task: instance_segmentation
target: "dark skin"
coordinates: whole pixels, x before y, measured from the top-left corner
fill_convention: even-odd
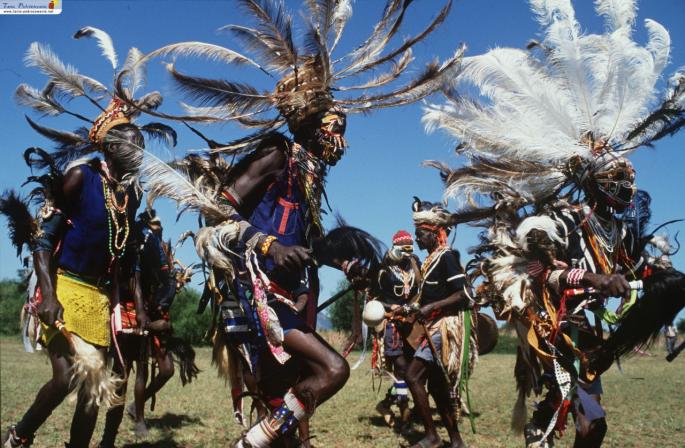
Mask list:
[[[425,437],[412,448],[433,447],[442,447],[442,441],[437,431],[430,409],[428,393],[433,397],[444,425],[450,438],[450,447],[459,448],[466,446],[460,435],[449,398],[449,390],[443,374],[435,363],[429,363],[422,359],[413,357],[407,369],[407,383],[414,401],[415,408],[425,428]],[[438,301],[424,305],[419,310],[419,318],[427,319],[435,311],[456,307],[461,303],[465,303],[468,299],[462,291],[458,291]],[[439,247],[438,241],[435,233],[426,229],[417,228],[415,234],[418,247],[431,253]],[[428,391],[425,389],[428,382]]]
[[[26,437],[34,433],[44,422],[69,393],[72,359],[69,345],[63,335],[56,335],[50,342],[47,349],[52,367],[52,377],[40,390],[31,406],[17,426],[17,435]],[[54,274],[56,270],[55,261],[51,253],[44,251],[34,253],[34,267],[43,299],[38,309],[39,318],[47,325],[54,325],[57,319],[62,320],[62,309],[56,296],[55,279]],[[70,433],[69,448],[84,448],[88,447],[97,419],[98,410],[96,406],[86,406],[86,397],[79,396],[72,422]],[[64,175],[63,192],[67,204],[75,203],[82,191],[84,174],[80,167],[74,167]],[[120,180],[122,174],[112,156],[105,150],[105,160],[110,168],[110,175],[115,180]],[[110,274],[113,280],[112,293],[114,300],[118,299],[118,288],[117,281],[119,265],[114,261]],[[141,301],[135,303],[140,312],[138,316],[138,325],[146,325],[147,317]],[[124,135],[132,141],[141,142],[142,138],[136,128],[134,134],[130,128],[125,130]],[[68,217],[72,211],[67,208],[64,212]],[[100,348],[101,353],[106,354],[106,349]]]
[[[614,297],[629,298],[631,291],[629,283],[625,276],[620,274],[598,274],[586,271],[581,282],[582,287],[595,289],[600,297],[605,298]],[[601,446],[607,430],[606,420],[601,418],[591,422],[583,415],[579,413],[575,417],[577,425],[574,447],[592,448]],[[599,189],[591,188],[586,191],[589,200],[589,204],[596,214],[607,221],[614,220],[613,212],[622,213],[625,209],[625,205],[605,195]],[[570,270],[566,270],[560,277],[560,283],[568,287],[567,277]],[[590,394],[592,398],[600,404],[601,394]],[[598,334],[602,334],[601,324],[598,324]]]
[[[144,421],[145,403],[160,390],[174,376],[174,365],[172,355],[162,347],[156,358],[158,371],[148,387],[146,387],[148,376],[148,362],[149,354],[146,350],[146,357],[144,363],[137,367],[134,394],[134,402],[128,407],[127,411],[134,419],[136,423],[135,428],[136,435],[143,436],[147,434],[147,428]],[[161,238],[162,232],[162,227],[158,224],[150,224],[150,229]],[[142,293],[139,285],[137,289],[142,298]],[[137,282],[140,286],[139,274],[137,272]],[[183,285],[177,285],[177,290],[180,290]],[[148,344],[149,340],[145,339],[144,343]]]
[[[117,357],[113,366],[113,371],[121,377],[126,379],[117,391],[117,395],[125,396],[130,372],[135,362],[136,370],[136,378],[134,392],[136,411],[136,417],[140,414],[140,419],[136,418],[136,425],[135,431],[137,436],[144,436],[148,433],[143,420],[144,406],[144,401],[137,402],[144,397],[148,366],[147,340],[135,335],[123,335],[118,337],[118,342],[121,349],[124,366]],[[124,412],[124,405],[111,408],[107,411],[103,436],[100,444],[101,448],[114,447],[115,440]],[[140,273],[137,271],[132,281],[132,289],[135,303],[143,303],[140,279]]]
[[[349,376],[349,367],[346,361],[327,343],[316,333],[292,329],[285,335],[283,344],[286,350],[304,364],[303,373],[293,388],[294,393],[310,411],[327,400],[343,387]],[[268,187],[286,168],[288,160],[287,148],[285,140],[276,140],[266,147],[260,148],[261,156],[252,161],[238,176],[231,186],[233,190],[243,201],[240,211],[242,216],[249,216],[264,195]],[[310,250],[301,246],[285,246],[274,240],[270,245],[268,254],[273,260],[277,269],[283,270],[299,277],[299,272],[307,266],[313,263]],[[295,140],[315,155],[320,148],[311,139],[312,132],[305,130],[295,135]],[[299,311],[304,309],[307,299],[306,294],[296,298],[296,306]],[[304,420],[305,427],[300,432],[305,436],[309,433]]]

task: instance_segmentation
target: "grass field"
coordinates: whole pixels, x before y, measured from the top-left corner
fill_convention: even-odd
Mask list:
[[[670,364],[665,361],[661,350],[654,349],[654,356],[634,358],[624,363],[623,375],[614,368],[604,376],[605,404],[608,414],[609,432],[605,447],[685,447],[685,408],[681,394],[685,384],[685,355]],[[132,421],[124,419],[118,441],[122,447],[227,447],[239,433],[239,428],[229,416],[230,403],[228,390],[209,365],[209,350],[201,347],[198,351],[198,364],[203,371],[196,382],[182,389],[178,378],[173,378],[157,399],[156,412],[147,414],[150,436],[145,440],[136,440],[132,432]],[[343,390],[317,411],[311,424],[316,447],[390,447],[407,446],[418,438],[418,434],[408,441],[385,427],[373,408],[381,396],[372,392],[368,362],[354,372]],[[522,447],[522,439],[509,431],[510,410],[515,397],[513,375],[514,355],[492,354],[482,357],[471,383],[472,399],[475,409],[482,414],[476,420],[478,434],[471,434],[466,421],[461,424],[465,439],[470,447]],[[0,416],[3,430],[19,418],[29,405],[38,389],[49,378],[50,370],[47,358],[41,355],[24,353],[18,339],[0,339]],[[64,402],[37,433],[35,447],[61,447],[67,438],[73,406]],[[92,444],[94,447],[101,432],[105,412],[101,413]],[[556,446],[567,447],[571,445],[572,437],[566,437]],[[389,384],[385,380],[383,390]]]

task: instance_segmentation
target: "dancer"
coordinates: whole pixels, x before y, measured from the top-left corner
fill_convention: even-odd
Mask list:
[[[176,338],[170,339],[171,328],[169,322],[168,311],[178,290],[185,284],[177,285],[176,271],[173,266],[173,256],[167,244],[163,243],[161,223],[154,210],[150,209],[140,214],[136,223],[134,246],[129,252],[133,255],[124,258],[121,265],[127,267],[126,276],[122,276],[129,286],[120,288],[121,324],[116,336],[121,357],[120,363],[115,364],[115,370],[127,379],[134,361],[136,365],[134,400],[126,409],[135,421],[135,434],[139,437],[145,437],[148,432],[144,419],[144,405],[146,400],[153,396],[174,375],[174,359],[171,352],[178,352],[179,362],[182,366],[181,375],[183,386],[199,372],[194,363],[195,353],[190,345]],[[113,447],[124,412],[124,406],[117,406],[107,412],[104,432],[100,444],[101,448]],[[151,322],[144,330],[136,326],[136,310],[133,299],[134,295],[140,295]],[[148,374],[148,361],[152,357],[159,367],[159,373],[153,376],[150,386],[146,389]],[[118,393],[125,397],[126,387],[125,380]]]
[[[25,58],[27,66],[37,67],[50,78],[42,91],[22,83],[16,91],[17,101],[42,113],[52,115],[66,114],[87,122],[90,127],[68,132],[45,128],[26,117],[32,128],[58,145],[51,155],[39,148],[31,148],[24,153],[27,163],[34,169],[50,168],[47,174],[28,178],[41,184],[31,194],[44,200],[37,219],[28,232],[41,299],[38,311],[43,327],[43,343],[47,348],[53,372],[53,378],[41,388],[34,402],[21,420],[6,433],[3,439],[4,447],[30,446],[36,431],[70,392],[78,399],[67,447],[88,447],[100,405],[110,406],[119,400],[115,393],[118,382],[108,371],[105,354],[110,342],[110,305],[118,300],[119,261],[125,254],[134,215],[140,200],[137,178],[144,142],[141,130],[173,136],[172,128],[156,123],[140,127],[131,123],[137,113],[118,98],[112,97],[106,108],[101,106],[93,94],[112,94],[102,83],[80,74],[72,66],[65,66],[49,48],[37,42],[30,45]],[[117,68],[117,58],[109,36],[100,30],[87,26],[76,33],[75,38],[92,37],[97,39],[113,68]],[[82,96],[102,112],[94,121],[66,108],[61,100]],[[129,88],[127,100],[150,108],[161,103],[161,96],[155,91],[135,101]],[[143,327],[148,319],[141,303],[136,303],[138,310],[138,324]],[[101,152],[104,161],[92,155]]]
[[[351,14],[351,1],[308,2],[310,20],[301,47],[294,45],[291,19],[281,5],[270,1],[245,0],[240,2],[257,23],[255,27],[231,26],[227,28],[256,53],[263,65],[234,51],[213,45],[194,42],[173,44],[151,52],[144,59],[173,54],[200,54],[284,74],[273,92],[261,92],[247,85],[184,75],[169,64],[168,69],[178,86],[202,104],[188,107],[188,119],[198,121],[234,120],[258,130],[255,134],[225,145],[206,139],[212,149],[210,158],[188,157],[183,163],[184,174],[151,159],[146,170],[149,175],[151,192],[173,198],[187,208],[199,210],[208,224],[195,235],[198,253],[209,267],[207,296],[225,312],[224,333],[215,337],[217,360],[231,380],[236,416],[242,418],[240,401],[244,378],[254,382],[273,405],[271,415],[249,429],[236,446],[264,447],[284,435],[340,389],[349,375],[349,365],[311,328],[315,317],[317,282],[313,261],[342,269],[353,278],[362,264],[378,257],[376,245],[365,234],[345,226],[324,236],[320,214],[327,170],[338,163],[345,150],[346,114],[412,103],[434,92],[458,70],[462,48],[442,64],[431,63],[419,77],[385,93],[372,94],[368,92],[399,78],[411,64],[411,47],[429,34],[446,18],[450,5],[449,1],[427,28],[383,56],[383,50],[400,27],[410,2],[390,0],[371,37],[346,58],[338,59],[331,55]],[[369,81],[342,87],[340,80],[357,77],[397,57],[397,63],[391,72]],[[366,94],[342,99],[333,99],[332,90],[351,91],[365,88]],[[233,166],[220,156],[246,154]],[[287,124],[292,140],[274,131]],[[268,111],[278,112],[276,116],[266,117]]]
[[[194,379],[200,371],[194,363],[195,353],[191,345],[186,341],[173,335],[172,326],[169,313],[175,297],[192,278],[194,266],[184,267],[175,257],[176,248],[189,236],[189,232],[182,234],[172,251],[170,242],[163,241],[163,229],[161,221],[154,210],[151,209],[139,215],[139,224],[142,228],[142,238],[140,261],[143,296],[148,298],[150,309],[151,326],[150,345],[154,373],[156,367],[157,371],[146,388],[147,376],[143,379],[142,384],[136,383],[136,388],[142,392],[136,395],[135,401],[128,406],[127,411],[136,421],[136,428],[140,428],[143,434],[147,432],[144,421],[144,403],[151,399],[155,401],[155,396],[173,376],[175,372],[175,364],[179,364],[181,382],[184,386]]]
[[[530,43],[531,52],[503,47],[469,59],[461,80],[473,82],[488,99],[487,105],[471,101],[427,108],[425,118],[429,128],[441,127],[460,139],[459,149],[473,162],[455,171],[433,161],[429,163],[442,169],[447,197],[468,198],[468,205],[453,216],[453,221],[484,220],[488,228],[477,251],[484,281],[479,294],[491,302],[499,315],[515,324],[520,344],[516,368],[519,395],[512,425],[521,429],[525,422],[526,396],[545,387],[549,390],[524,431],[528,447],[551,447],[554,432],[563,433],[569,411],[576,420],[575,447],[600,447],[607,430],[605,412],[600,405],[601,375],[615,359],[654,339],[685,305],[683,292],[685,277],[670,266],[651,265],[641,256],[645,245],[652,237],[645,232],[650,217],[648,193],[635,190],[635,169],[624,156],[682,128],[685,79],[682,71],[672,79],[673,87],[661,105],[649,112],[656,82],[668,60],[670,39],[667,31],[655,21],[645,21],[650,41],[644,49],[630,39],[636,15],[635,1],[596,1],[598,13],[607,19],[607,33],[600,35],[583,35],[569,1],[531,1],[539,21],[546,27],[544,41]],[[606,297],[623,298],[617,312],[607,308]],[[611,336],[605,340],[602,324],[614,326]],[[594,313],[596,325],[590,324],[585,311]],[[643,286],[643,295],[638,300],[636,289]]]
[[[451,447],[461,447],[465,445],[459,432],[457,419],[461,410],[461,396],[477,359],[476,339],[472,334],[471,301],[465,290],[465,275],[457,252],[449,247],[447,238],[453,225],[448,212],[440,205],[421,201],[416,197],[413,206],[413,217],[416,228],[416,240],[420,249],[427,250],[429,254],[421,266],[421,282],[418,305],[418,319],[415,325],[420,335],[415,353],[407,369],[406,379],[414,401],[415,409],[425,427],[425,437],[415,444],[415,448],[439,447],[443,444],[437,432],[430,409],[426,385],[435,402],[450,439]]]
[[[407,367],[413,353],[410,346],[404,341],[408,333],[406,326],[411,326],[398,316],[394,319],[388,319],[383,324],[383,329],[378,335],[374,350],[374,363],[380,366],[388,365],[387,370],[393,378],[393,383],[386,393],[386,397],[377,405],[376,409],[390,426],[395,426],[399,432],[406,434],[411,428],[407,383],[405,381]],[[392,236],[392,247],[384,256],[376,283],[373,287],[374,293],[385,308],[387,313],[392,315],[404,306],[413,304],[417,297],[421,277],[418,257],[413,254],[413,239],[408,232],[401,230]],[[399,421],[395,420],[391,407],[395,403],[399,409]],[[377,358],[382,356],[383,361],[378,362]]]

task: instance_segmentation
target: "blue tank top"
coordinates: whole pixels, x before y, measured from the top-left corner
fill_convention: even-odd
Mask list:
[[[101,177],[99,173],[89,165],[85,164],[80,166],[83,174],[83,181],[80,195],[71,205],[70,222],[62,239],[59,257],[59,267],[74,273],[90,277],[102,277],[107,273],[111,258],[108,248],[108,242],[109,232]],[[130,220],[134,217],[139,201],[135,194],[129,193],[128,206],[128,215]]]
[[[307,208],[305,196],[301,190],[298,182],[296,169],[290,165],[283,172],[268,188],[262,199],[256,207],[248,221],[259,230],[266,234],[275,236],[281,244],[289,246],[294,245],[306,246],[305,235],[305,219]]]

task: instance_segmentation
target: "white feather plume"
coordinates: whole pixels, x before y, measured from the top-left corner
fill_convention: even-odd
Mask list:
[[[31,67],[38,67],[40,71],[49,77],[57,89],[73,96],[88,96],[88,91],[103,92],[108,90],[105,86],[92,78],[79,74],[77,70],[71,65],[65,65],[49,48],[37,42],[33,42],[28,49],[24,59],[26,66]]]
[[[167,56],[171,55],[176,56],[203,57],[212,60],[229,64],[233,63],[240,64],[247,64],[263,70],[263,68],[255,61],[237,52],[218,45],[194,41],[182,42],[165,46],[147,54],[139,63],[145,63],[154,57]]]
[[[116,69],[118,65],[118,60],[111,36],[104,31],[94,27],[88,26],[80,29],[74,36],[75,39],[79,39],[82,37],[90,37],[96,39],[99,47],[102,49],[102,55],[106,57],[111,64],[113,69]]]
[[[179,206],[199,212],[204,216],[216,222],[223,222],[231,215],[230,210],[220,204],[215,197],[215,192],[204,190],[201,185],[195,185],[181,167],[175,168],[166,163],[150,152],[145,151],[140,171],[145,180],[145,186],[148,194],[157,197],[163,196],[175,201]]]
[[[440,129],[455,137],[467,157],[494,160],[502,158],[542,163],[552,168],[544,175],[551,179],[531,181],[509,177],[490,179],[490,183],[498,181],[517,191],[520,197],[536,197],[545,192],[537,186],[559,184],[562,165],[576,155],[587,160],[594,158],[590,141],[606,141],[611,148],[620,149],[627,134],[648,115],[655,98],[655,85],[669,60],[670,38],[664,27],[652,20],[644,21],[649,37],[647,46],[639,46],[632,37],[636,16],[636,0],[595,0],[596,12],[605,19],[606,28],[604,34],[583,34],[570,0],[530,0],[530,5],[544,31],[544,38],[535,53],[509,48],[496,48],[484,54],[463,59],[462,72],[455,81],[456,85],[470,84],[478,88],[482,99],[459,98],[444,105],[430,104],[424,108],[423,121],[428,132]],[[454,183],[452,194],[459,193],[464,186]]]

